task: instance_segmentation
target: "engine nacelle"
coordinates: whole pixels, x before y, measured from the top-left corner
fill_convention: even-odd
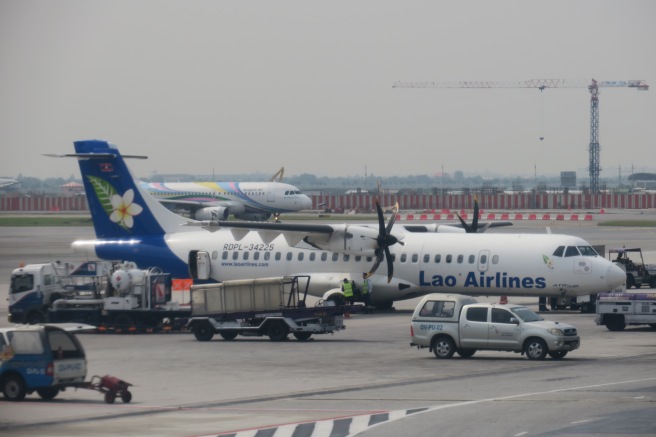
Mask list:
[[[409,232],[418,233],[466,233],[465,229],[461,227],[452,225],[438,224],[429,224],[423,225],[399,225],[405,229]]]
[[[341,288],[336,288],[331,290],[330,290],[323,294],[322,298],[324,302],[333,302],[335,306],[344,304],[344,294],[341,290]]]
[[[378,247],[378,230],[372,227],[356,225],[346,225],[343,229],[339,229],[328,235],[314,235],[306,237],[305,241],[317,248],[329,251],[356,255],[369,256],[375,256],[375,251]]]
[[[265,221],[269,220],[272,216],[272,214],[270,213],[234,213],[235,217],[242,220],[251,221]]]
[[[201,208],[195,211],[194,215],[194,219],[199,220],[227,220],[230,214],[230,208],[224,207],[216,206],[218,207],[207,207]]]

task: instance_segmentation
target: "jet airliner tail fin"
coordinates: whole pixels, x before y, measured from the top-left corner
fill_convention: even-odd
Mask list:
[[[166,233],[188,229],[180,226],[188,221],[167,209],[151,196],[141,189],[125,163],[124,157],[145,158],[141,156],[122,156],[116,146],[102,140],[75,141],[75,154],[58,156],[77,157],[97,238],[131,238],[148,235],[162,235]]]

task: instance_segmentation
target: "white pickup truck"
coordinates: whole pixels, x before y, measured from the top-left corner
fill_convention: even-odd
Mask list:
[[[570,351],[577,349],[580,345],[580,340],[575,327],[562,323],[543,320],[540,316],[524,306],[509,304],[489,304],[479,303],[473,298],[455,294],[428,294],[420,301],[413,314],[411,324],[411,345],[420,348],[428,347],[439,359],[451,358],[456,351],[463,358],[471,358],[477,350],[490,350],[509,351],[525,354],[531,360],[542,360],[548,355],[555,359],[561,359]]]

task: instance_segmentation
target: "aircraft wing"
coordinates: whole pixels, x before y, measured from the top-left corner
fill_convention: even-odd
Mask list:
[[[460,223],[447,223],[443,224],[400,224],[406,231],[414,233],[448,232],[447,229],[453,229],[453,232],[464,231],[464,226]],[[509,221],[496,221],[494,222],[484,222],[479,224],[477,232],[480,233],[485,232],[487,229],[500,227],[513,226],[513,223]]]
[[[291,223],[219,221],[218,221],[200,222],[188,224],[204,227],[211,231],[215,231],[217,227],[229,229],[238,242],[250,232],[257,232],[265,243],[270,243],[281,234],[290,246],[295,246],[302,241],[316,249],[345,253],[372,255],[378,246],[377,240],[378,232],[375,228],[359,225],[337,224],[313,224]]]

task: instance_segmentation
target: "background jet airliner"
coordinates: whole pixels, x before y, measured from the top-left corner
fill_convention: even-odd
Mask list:
[[[296,186],[279,182],[189,182],[155,183],[140,182],[141,187],[162,203],[168,206],[189,210],[191,217],[197,220],[226,220],[231,214],[240,219],[260,221],[267,220],[273,215],[278,216],[282,213],[293,212],[312,208],[312,200],[301,192]]]
[[[16,180],[8,178],[0,178],[0,190],[6,190],[11,188],[15,188],[21,183]]]
[[[133,261],[143,268],[158,266],[176,278],[194,278],[199,282],[302,274],[311,275],[310,293],[327,299],[330,293],[336,293],[343,278],[361,279],[363,272],[371,272],[374,289],[371,304],[381,307],[391,306],[393,302],[433,292],[448,292],[474,295],[539,296],[572,296],[612,290],[624,283],[625,275],[623,271],[596,253],[589,243],[578,237],[552,234],[485,234],[472,232],[442,233],[438,227],[415,232],[390,220],[386,227],[380,207],[378,227],[354,224],[296,224],[193,221],[172,213],[136,184],[117,148],[104,140],[75,141],[75,154],[65,155],[78,158],[97,239],[72,243],[75,250],[101,259]]]

